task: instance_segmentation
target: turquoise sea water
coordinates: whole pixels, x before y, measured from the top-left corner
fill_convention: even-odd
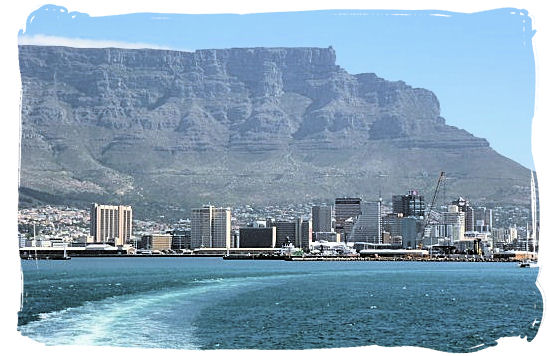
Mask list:
[[[344,262],[228,261],[220,258],[74,258],[69,261],[21,261],[24,278],[23,307],[19,314],[19,329],[22,334],[49,345],[70,344],[193,349],[293,349],[347,347],[371,345],[390,346],[418,346],[453,352],[473,351],[495,344],[496,339],[507,336],[526,336],[529,341],[536,335],[542,315],[542,297],[535,284],[538,269],[522,269],[511,263]]]

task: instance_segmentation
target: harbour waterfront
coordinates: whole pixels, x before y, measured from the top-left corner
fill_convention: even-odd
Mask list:
[[[509,336],[525,336],[531,341],[536,335],[542,315],[542,297],[535,284],[538,269],[520,269],[513,263],[393,262],[309,262],[291,263],[275,260],[258,261],[242,260],[227,261],[220,258],[181,258],[171,259],[151,257],[144,259],[110,258],[80,258],[69,261],[21,261],[24,278],[23,306],[19,316],[19,330],[24,335],[48,345],[69,344],[196,349],[291,349],[347,347],[371,345],[390,346],[418,346],[450,352],[467,352],[494,345],[497,338]]]

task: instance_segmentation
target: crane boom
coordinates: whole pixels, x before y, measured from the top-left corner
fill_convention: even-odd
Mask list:
[[[425,237],[425,232],[426,228],[430,222],[433,208],[434,205],[442,182],[444,181],[445,177],[445,172],[441,171],[439,176],[435,190],[430,204],[428,209],[423,227],[421,231],[423,237]]]

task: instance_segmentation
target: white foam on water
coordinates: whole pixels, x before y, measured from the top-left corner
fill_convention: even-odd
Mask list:
[[[296,277],[298,275],[274,275],[270,276],[229,278],[215,278],[195,281],[184,287],[175,290],[111,297],[95,302],[86,302],[83,306],[40,314],[39,319],[19,327],[21,333],[47,345],[59,345],[66,344],[123,346],[195,349],[199,347],[194,336],[193,318],[216,297],[230,295],[241,290],[248,285],[260,285],[265,281],[283,278]]]

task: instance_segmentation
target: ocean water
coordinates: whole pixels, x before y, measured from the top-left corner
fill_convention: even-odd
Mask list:
[[[371,345],[390,346],[418,346],[450,352],[465,352],[479,350],[496,344],[495,339],[507,336],[521,336],[531,340],[536,336],[542,316],[542,297],[535,284],[538,269],[520,269],[514,263],[338,262],[226,261],[220,258],[153,258],[74,258],[68,261],[22,261],[24,281],[23,302],[18,328],[23,335],[48,345],[68,344],[191,349],[298,349],[347,347]]]

